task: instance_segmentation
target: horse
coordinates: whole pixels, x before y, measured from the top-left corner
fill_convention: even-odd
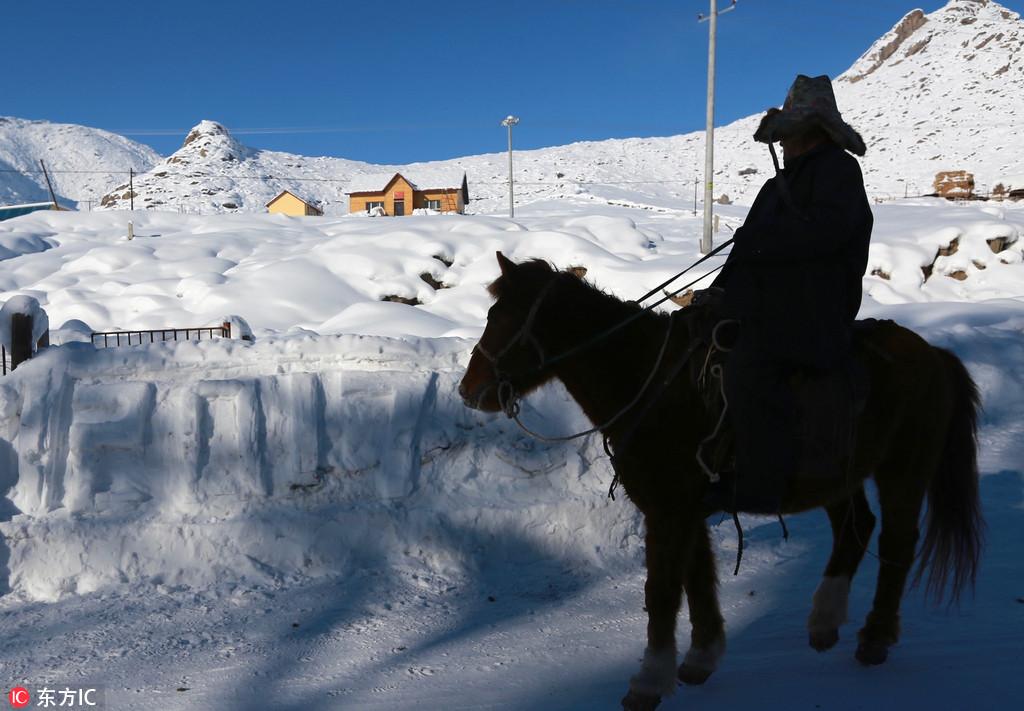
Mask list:
[[[671,330],[673,316],[647,310],[603,292],[572,272],[558,271],[539,259],[517,264],[497,252],[501,275],[487,288],[494,300],[458,390],[468,408],[515,415],[518,400],[552,379],[559,379],[610,448],[617,480],[643,516],[645,527],[645,606],[648,616],[646,647],[639,672],[632,676],[621,706],[629,711],[650,711],[681,682],[703,684],[715,670],[726,648],[724,622],[717,596],[718,578],[701,501],[709,478],[697,461],[698,448],[719,417],[691,378],[677,364],[694,356],[694,340],[685,329]],[[975,581],[984,532],[979,503],[976,429],[981,397],[966,368],[953,353],[933,346],[908,329],[886,320],[870,331],[855,352],[871,383],[852,435],[851,454],[844,475],[823,477],[796,471],[789,481],[781,513],[797,513],[824,506],[833,532],[832,552],[813,598],[807,624],[810,646],[821,653],[835,645],[846,617],[850,587],[876,523],[865,494],[865,479],[874,478],[882,514],[877,556],[881,561],[872,608],[858,634],[857,660],[866,665],[882,664],[900,635],[900,603],[915,556],[921,511],[927,496],[927,521],[915,583],[927,572],[926,592],[938,601],[949,587],[954,601]],[[678,669],[675,630],[684,590],[691,624],[690,645]]]

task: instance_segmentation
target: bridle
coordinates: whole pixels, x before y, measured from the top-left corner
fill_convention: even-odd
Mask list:
[[[490,353],[482,344],[482,340],[476,344],[473,350],[485,358],[491,365],[495,378],[493,383],[484,388],[477,397],[478,402],[492,387],[497,387],[498,399],[504,413],[511,418],[518,414],[519,398],[511,381],[513,374],[505,372],[500,365],[500,361],[513,347],[523,344],[531,344],[537,352],[539,363],[533,370],[538,371],[545,369],[546,360],[543,348],[533,332],[533,325],[544,299],[552,289],[559,277],[556,273],[542,288],[535,299],[523,323],[504,346],[495,354]],[[505,402],[509,402],[509,407],[505,408]]]
[[[546,357],[542,346],[533,332],[533,326],[544,300],[552,290],[560,275],[556,273],[542,288],[535,299],[522,325],[495,355],[478,343],[474,350],[484,357],[491,365],[495,376],[493,383],[484,388],[477,397],[478,402],[491,388],[495,388],[499,406],[502,412],[528,434],[543,441],[552,442],[571,441],[606,429],[614,424],[641,402],[654,380],[661,367],[670,342],[675,319],[669,318],[664,338],[656,358],[646,379],[632,400],[603,423],[570,435],[552,436],[537,433],[525,425],[519,417],[522,397],[511,380],[517,376],[502,369],[500,365],[501,360],[515,345],[532,344],[537,353],[539,361],[533,369],[518,375],[520,377],[541,371],[594,345],[652,310],[664,300],[648,306],[581,345],[550,358]],[[690,345],[665,385],[675,378],[699,344],[695,340]],[[606,453],[611,454],[606,435],[605,445]]]

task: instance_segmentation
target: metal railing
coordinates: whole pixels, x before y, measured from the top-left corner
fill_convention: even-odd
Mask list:
[[[104,348],[147,344],[170,341],[184,341],[231,337],[231,325],[228,321],[219,326],[192,328],[175,328],[144,330],[91,332],[91,343],[98,348]]]

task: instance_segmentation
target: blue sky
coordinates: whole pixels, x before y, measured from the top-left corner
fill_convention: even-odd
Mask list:
[[[6,69],[0,114],[90,125],[124,133],[167,154],[179,147],[187,129],[205,117],[224,123],[247,145],[310,155],[331,155],[375,162],[403,163],[504,150],[505,134],[498,122],[510,112],[522,118],[515,132],[516,147],[532,148],[593,139],[682,133],[703,128],[708,25],[695,19],[708,8],[707,0],[470,0],[359,2],[228,2],[183,0],[112,3],[58,0],[8,3],[0,60]],[[722,124],[780,103],[795,73],[838,75],[910,9],[936,10],[946,1],[856,0],[740,0],[736,10],[720,17],[716,124]],[[1024,0],[1002,0],[1004,6],[1022,13]]]

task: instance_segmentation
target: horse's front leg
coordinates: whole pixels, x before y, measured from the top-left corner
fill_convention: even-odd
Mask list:
[[[676,649],[675,634],[676,620],[681,602],[684,577],[693,542],[693,525],[681,523],[686,519],[677,512],[675,516],[646,514],[645,550],[647,577],[645,588],[645,600],[648,616],[647,643],[640,671],[631,678],[629,692],[622,701],[623,707],[629,711],[647,711],[656,707],[663,696],[673,694],[676,684]]]
[[[679,680],[690,685],[703,684],[715,670],[726,649],[726,638],[723,619],[718,600],[717,589],[718,581],[715,561],[711,548],[706,524],[701,522],[695,534],[691,559],[684,580],[684,587],[690,614],[691,631],[691,644],[678,671]]]

